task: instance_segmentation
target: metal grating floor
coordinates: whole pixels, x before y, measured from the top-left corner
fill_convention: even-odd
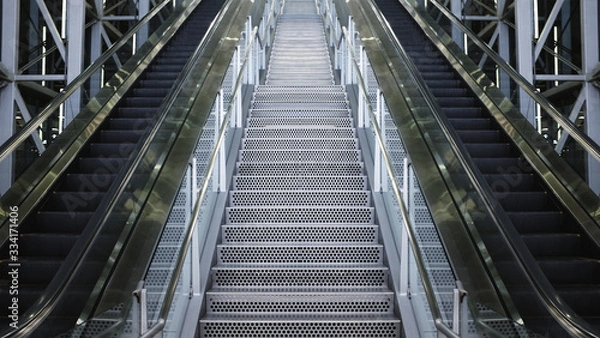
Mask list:
[[[206,314],[200,319],[200,336],[206,337],[399,337],[401,332],[394,293],[388,288],[389,270],[384,264],[384,248],[378,241],[379,233],[357,138],[344,89],[334,83],[322,22],[312,0],[287,0],[283,13],[278,20],[266,84],[256,88],[235,170],[224,224],[221,228],[221,242],[216,248],[216,262],[211,271],[212,287],[206,294]]]

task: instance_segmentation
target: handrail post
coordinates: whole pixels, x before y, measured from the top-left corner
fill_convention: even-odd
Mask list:
[[[456,287],[453,291],[453,317],[452,330],[461,337],[462,326],[463,327],[462,323],[464,312],[465,314],[465,309],[463,308],[466,303],[464,300],[467,295],[467,291],[464,288],[461,282],[458,279],[456,282]]]
[[[133,329],[139,329],[138,336],[142,336],[144,334],[148,331],[147,308],[147,291],[144,287],[144,280],[138,282],[137,288],[133,292],[134,300],[133,304],[134,310],[134,314],[133,318],[134,322]],[[135,321],[138,321],[137,326]]]

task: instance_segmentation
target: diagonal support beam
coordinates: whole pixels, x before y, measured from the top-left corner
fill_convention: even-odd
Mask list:
[[[65,46],[60,33],[58,29],[54,23],[52,16],[48,9],[43,0],[35,0],[43,17],[50,33],[63,60],[67,60],[67,55]]]
[[[539,57],[547,39],[552,31],[555,22],[561,10],[564,0],[557,0],[552,9],[542,30],[534,50],[534,60],[537,60]]]

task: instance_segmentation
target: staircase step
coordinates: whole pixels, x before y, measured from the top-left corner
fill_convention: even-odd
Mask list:
[[[383,247],[378,244],[322,244],[317,244],[227,244],[217,245],[217,264],[263,264],[280,265],[284,264],[288,266],[302,264],[335,265],[350,264],[382,264],[383,254]]]
[[[368,288],[380,288],[388,285],[389,271],[387,267],[381,266],[346,266],[342,267],[312,266],[293,266],[289,267],[267,266],[217,266],[210,269],[214,287],[236,287],[244,290],[249,287],[256,288],[290,287],[343,288],[355,288],[359,287]]]
[[[392,315],[380,315],[368,316],[361,314],[357,316],[337,315],[326,315],[320,314],[316,317],[307,315],[299,316],[294,315],[289,317],[256,315],[234,315],[224,316],[220,314],[207,316],[200,321],[200,335],[205,338],[236,337],[306,337],[308,333],[313,337],[320,337],[337,338],[357,336],[357,332],[364,337],[394,338],[400,336],[401,326],[399,319]]]
[[[308,176],[304,177],[300,176],[233,176],[233,189],[240,190],[257,190],[261,189],[276,190],[281,190],[285,189],[292,190],[367,190],[367,180],[366,176]]]
[[[235,313],[242,314],[259,313],[267,315],[272,314],[291,314],[295,315],[310,314],[393,314],[394,304],[394,293],[389,290],[378,290],[363,292],[358,291],[346,292],[320,292],[316,295],[313,291],[297,292],[287,292],[283,291],[271,292],[250,292],[242,294],[217,290],[212,290],[206,293],[207,314],[231,314]]]
[[[350,190],[346,191],[332,190],[324,190],[320,191],[310,190],[303,191],[295,190],[238,190],[229,192],[229,198],[230,206],[234,207],[247,206],[333,206],[338,205],[367,207],[371,205],[370,192]]]
[[[226,221],[231,224],[238,223],[327,223],[331,224],[340,223],[350,223],[373,224],[374,220],[374,210],[370,207],[357,207],[339,206],[321,207],[317,206],[311,207],[292,207],[286,206],[282,207],[266,206],[253,206],[251,207],[230,207],[226,208]]]
[[[344,243],[376,243],[378,240],[379,229],[378,225],[372,224],[303,224],[299,223],[293,224],[278,224],[230,224],[222,225],[222,241],[224,244],[235,243]]]
[[[254,162],[250,163],[236,163],[236,175],[261,176],[290,176],[294,175],[303,176],[322,176],[326,175],[333,176],[360,176],[364,174],[364,164],[361,162],[321,162],[317,163],[297,162],[279,162],[275,163],[263,162]]]
[[[306,127],[305,126],[294,128],[290,127],[272,128],[246,128],[244,136],[246,138],[319,138],[355,138],[356,136],[354,128],[335,128],[313,127]]]
[[[304,150],[339,150],[358,149],[358,140],[353,138],[327,138],[305,139],[285,139],[279,138],[267,139],[263,138],[259,139],[251,139],[247,138],[242,140],[242,149],[247,150],[260,150],[264,149],[281,150],[303,149]]]
[[[271,149],[263,149],[259,150],[241,150],[238,157],[240,162],[352,162],[361,161],[361,150],[341,150],[325,149],[321,150],[307,149],[302,149],[298,150],[294,149],[283,150]]]
[[[251,116],[247,122],[247,126],[251,128],[255,128],[275,126],[289,126],[293,125],[308,126],[322,126],[344,128],[353,128],[353,120],[348,117],[344,117],[338,118],[314,116],[298,117],[293,118],[285,116],[277,117],[261,117]]]

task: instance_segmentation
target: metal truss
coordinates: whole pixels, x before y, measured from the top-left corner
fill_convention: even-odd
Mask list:
[[[0,6],[1,25],[0,32],[0,145],[8,139],[41,110],[90,64],[95,60],[152,8],[163,1],[172,2],[172,7],[183,0],[91,0],[83,1],[3,0]],[[79,111],[81,106],[98,92],[102,85],[142,44],[148,38],[148,29],[137,32],[127,51],[113,57],[113,62],[92,78],[88,84],[65,102],[56,117],[45,123],[32,138],[24,152],[30,156],[43,152],[46,146],[57,136]],[[14,171],[19,171],[15,159],[8,159],[0,163],[0,194],[10,185]]]
[[[600,144],[600,97],[599,6],[597,0],[553,0],[549,1],[537,0],[526,1],[510,0],[420,0],[419,2],[427,7],[433,2],[441,3],[491,47],[510,64],[565,115],[578,125],[585,133]],[[535,106],[532,101],[520,100],[521,111],[542,135],[553,142],[557,151],[567,157],[581,157],[566,134],[550,119],[546,119]],[[593,160],[580,159],[580,165],[591,186],[600,187],[600,166]],[[498,86],[510,97],[514,88],[510,88],[510,82],[501,72],[497,72],[495,80]],[[470,47],[465,45],[465,40],[460,32],[455,32],[454,39],[467,53]]]

